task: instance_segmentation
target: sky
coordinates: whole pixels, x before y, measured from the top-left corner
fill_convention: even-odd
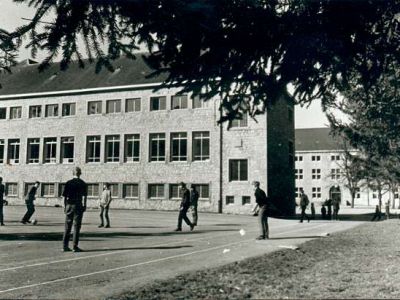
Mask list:
[[[21,18],[26,18],[30,19],[34,14],[35,9],[27,7],[27,4],[17,4],[10,0],[1,0],[0,23],[0,28],[11,31],[19,26],[26,24],[27,21]],[[307,128],[324,127],[329,126],[328,121],[321,109],[321,104],[319,101],[315,101],[308,107],[295,106],[295,128]],[[18,60],[23,60],[31,57],[28,49],[21,46]],[[39,60],[45,58],[45,53],[38,53],[36,59]]]

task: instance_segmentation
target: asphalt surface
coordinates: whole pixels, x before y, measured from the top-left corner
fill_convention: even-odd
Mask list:
[[[25,208],[20,206],[7,206],[5,210],[5,226],[0,228],[0,299],[100,299],[133,289],[158,279],[166,279],[191,271],[214,267],[275,251],[285,247],[297,246],[310,239],[323,238],[326,234],[348,229],[363,223],[359,221],[326,221],[318,220],[300,224],[297,220],[269,219],[270,240],[256,241],[258,234],[258,219],[252,216],[199,213],[199,224],[192,233],[184,223],[183,232],[174,232],[177,219],[177,212],[110,210],[111,228],[99,228],[98,210],[90,210],[85,213],[81,234],[80,247],[86,251],[81,253],[61,252],[64,217],[63,208],[37,207],[34,217],[39,222],[36,226],[19,224]]]

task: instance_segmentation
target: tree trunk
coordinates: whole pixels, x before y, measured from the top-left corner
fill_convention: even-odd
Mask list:
[[[355,193],[353,190],[351,193],[351,208],[354,208],[355,198]]]

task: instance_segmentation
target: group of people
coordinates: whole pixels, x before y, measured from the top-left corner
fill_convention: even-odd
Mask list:
[[[83,215],[86,210],[87,204],[87,184],[80,178],[83,171],[78,167],[73,168],[73,178],[66,182],[64,190],[62,194],[64,201],[65,224],[63,238],[63,246],[62,250],[65,252],[73,251],[74,252],[80,252],[83,250],[79,246],[79,238]],[[182,219],[189,225],[191,231],[197,226],[198,218],[198,211],[197,213],[199,194],[194,185],[191,185],[190,192],[187,188],[185,183],[181,182],[182,199],[178,217],[178,225],[175,231],[182,231]],[[103,227],[110,228],[109,210],[112,197],[109,184],[105,183],[99,198],[100,214],[100,223],[99,228]],[[34,223],[31,219],[35,211],[35,207],[34,202],[36,197],[36,193],[40,185],[40,181],[36,181],[25,196],[25,202],[27,210],[20,222],[23,224]],[[4,227],[3,208],[5,189],[2,177],[0,177],[0,225]],[[190,221],[187,215],[189,208],[192,208],[193,221]],[[70,237],[73,226],[73,245],[72,249],[69,247]]]

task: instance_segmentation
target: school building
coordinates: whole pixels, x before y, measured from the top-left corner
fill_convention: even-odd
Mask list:
[[[351,196],[350,191],[345,187],[346,180],[343,174],[343,165],[342,161],[344,152],[343,147],[330,133],[330,128],[318,128],[296,129],[295,132],[296,141],[295,162],[295,194],[297,199],[299,190],[301,186],[309,197],[310,201],[319,205],[327,199],[339,198],[342,205],[346,205],[347,201],[351,203]],[[378,192],[373,190],[363,183],[356,194],[355,204],[357,206],[379,205]],[[383,203],[389,200],[398,202],[398,193],[387,192],[382,199]]]
[[[93,207],[97,205],[103,182],[111,183],[114,208],[173,210],[178,209],[180,200],[179,181],[196,185],[200,194],[199,209],[203,211],[234,213],[249,213],[255,204],[252,181],[259,180],[282,213],[291,214],[294,210],[294,127],[293,104],[283,97],[265,114],[257,116],[256,120],[248,116],[234,122],[228,131],[227,124],[219,125],[219,98],[204,102],[189,94],[179,94],[180,88],[160,88],[165,77],[148,77],[151,71],[140,57],[135,60],[122,58],[114,62],[115,72],[104,70],[96,74],[94,64],[87,64],[83,70],[74,62],[65,73],[55,64],[40,74],[34,61],[29,61],[14,68],[12,74],[0,74],[0,176],[4,177],[9,204],[23,204],[25,194],[35,180],[42,182],[36,204],[42,205],[63,204],[61,196],[65,182],[71,178],[73,166],[80,166],[83,172],[82,179],[88,183],[88,205]]]

